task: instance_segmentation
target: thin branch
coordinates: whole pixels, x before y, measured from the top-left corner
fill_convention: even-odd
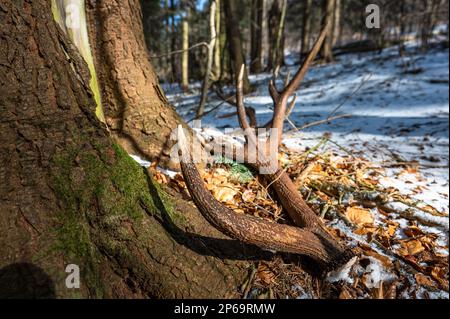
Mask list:
[[[225,103],[230,103],[231,101],[234,97],[232,96],[225,99],[223,100],[211,109],[207,111],[200,115],[196,115],[196,116],[186,121],[188,123],[194,120],[200,119],[201,118],[207,115],[217,109]]]
[[[369,73],[367,77],[366,77],[362,80],[357,88],[349,95],[337,106],[331,111],[327,117],[327,119],[330,119],[341,107],[357,93],[370,78],[372,75],[372,73]]]
[[[187,49],[182,49],[174,51],[169,52],[161,55],[151,56],[149,57],[152,59],[156,59],[160,58],[174,55],[183,53],[183,52],[192,50],[193,49],[201,46],[205,46],[208,47],[208,43],[204,42],[200,42],[200,43],[195,44],[190,47]]]
[[[334,116],[332,117],[328,117],[325,119],[316,121],[302,125],[298,130],[299,131],[303,130],[310,127],[315,126],[326,123],[328,123],[333,120],[352,117],[352,114],[343,114],[341,115]]]

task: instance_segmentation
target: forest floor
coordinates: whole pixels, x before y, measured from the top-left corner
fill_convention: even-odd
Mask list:
[[[380,53],[350,54],[337,57],[336,62],[328,65],[316,65],[311,68],[297,93],[297,102],[285,126],[281,162],[308,202],[321,216],[330,230],[354,250],[358,256],[338,272],[330,274],[326,280],[319,281],[305,272],[303,266],[277,258],[270,261],[256,262],[242,288],[242,297],[250,298],[448,298],[449,182],[449,49],[435,48],[424,54],[419,53],[414,44],[407,44],[405,55],[399,56],[397,48],[389,48]],[[285,222],[286,218],[265,187],[244,166],[222,160],[203,172],[206,184],[216,198],[239,213],[251,214],[279,222]],[[224,104],[201,118],[201,128],[196,128],[197,133],[206,138],[222,134],[226,128],[238,128],[237,116],[226,116],[234,111],[234,106]],[[250,77],[257,90],[245,98],[245,105],[255,108],[258,123],[265,123],[271,118],[272,101],[267,90],[270,73]],[[193,84],[189,94],[182,93],[176,86],[164,86],[166,94],[186,121],[192,120],[199,100],[200,84]],[[182,175],[158,173],[157,179],[183,190]],[[279,86],[289,70],[293,75],[299,66],[291,65],[280,69]],[[214,108],[221,100],[211,93],[206,111]],[[307,125],[337,115],[349,116],[321,124]]]

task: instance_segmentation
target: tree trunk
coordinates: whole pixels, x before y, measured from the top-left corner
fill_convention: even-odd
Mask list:
[[[215,0],[211,0],[210,11],[209,25],[210,33],[210,41],[207,48],[207,55],[206,68],[205,72],[202,86],[202,90],[200,102],[198,107],[196,115],[199,117],[203,115],[206,102],[207,102],[207,97],[210,86],[210,79],[212,78],[212,74],[211,74],[214,55],[214,50],[216,39],[215,16],[216,18],[216,4]]]
[[[341,33],[341,0],[335,0],[334,18],[333,23],[332,42],[332,46],[338,45],[340,41]]]
[[[182,54],[182,79],[181,86],[184,91],[187,91],[189,86],[189,50],[188,52],[189,44],[189,27],[190,7],[186,3],[185,8],[185,16],[182,23],[182,50],[184,50]]]
[[[429,40],[433,30],[435,24],[435,20],[440,3],[440,0],[423,0],[425,9],[424,17],[422,22],[421,33],[421,47],[422,51],[426,51],[429,46]]]
[[[226,23],[224,5],[225,7],[224,1],[220,0],[220,12],[221,16],[220,23],[221,23],[220,30],[219,40],[221,52],[220,50],[220,76],[219,81],[224,82],[231,80],[231,73],[230,66],[231,64],[229,51],[228,44],[227,30]]]
[[[328,25],[328,34],[325,40],[321,49],[321,58],[324,63],[331,63],[334,59],[332,51],[332,44],[333,38],[332,33],[333,19],[335,7],[335,0],[324,0],[323,5],[323,11],[322,28]]]
[[[303,60],[307,55],[310,49],[311,17],[312,4],[312,0],[306,0],[304,4],[303,11],[303,17],[302,34],[302,38],[301,53],[300,60]]]
[[[245,57],[243,49],[241,35],[239,27],[239,21],[237,17],[237,5],[236,0],[228,0],[223,2],[226,20],[226,24],[228,43],[229,50],[230,56],[232,60],[232,71],[235,78],[236,78],[242,65],[245,65]],[[245,69],[243,80],[244,93],[248,93],[252,91],[252,88],[248,79],[248,74],[246,68]]]
[[[170,52],[171,50],[171,43],[170,39],[171,35],[170,28],[170,17],[169,0],[164,0],[165,18],[165,52]],[[167,69],[166,73],[166,77],[169,78],[171,77],[173,73],[171,61],[172,57],[170,56],[166,56],[165,59],[165,65]]]
[[[170,0],[170,16],[171,20],[170,31],[171,37],[170,35],[171,51],[176,51],[177,49],[177,32],[176,28],[175,19],[176,7],[175,0]],[[179,79],[179,70],[177,61],[178,57],[175,55],[171,55],[171,70],[172,72],[171,77],[171,81],[176,83]]]
[[[149,61],[148,53],[144,40],[140,6],[137,0],[122,3],[114,0],[87,0],[87,13],[91,45],[93,50],[95,66],[98,74],[106,121],[113,135],[121,145],[130,153],[138,155],[151,161],[157,161],[163,166],[171,166],[169,159],[169,152],[172,145],[169,138],[172,131],[182,120],[168,102],[159,85],[157,77],[152,66]]]
[[[1,291],[19,297],[128,297],[203,298],[236,296],[237,288],[243,278],[245,263],[230,261],[230,259],[243,259],[245,246],[227,239],[209,226],[192,205],[165,191],[117,145],[112,142],[105,128],[95,116],[95,102],[89,86],[89,71],[81,56],[53,20],[49,1],[26,0],[19,2],[5,0],[0,2],[0,103],[1,107],[0,136],[0,210],[2,217],[0,224],[0,272],[9,274],[0,278]],[[67,263],[80,266],[81,284],[80,289],[68,289],[65,284]],[[154,90],[149,99],[167,107],[163,110],[168,113],[168,106]],[[133,10],[139,8],[138,2],[134,3]],[[126,36],[124,28],[120,34]]]
[[[220,0],[216,0],[216,9],[215,26],[215,30],[216,38],[214,51],[213,72],[213,77],[214,81],[218,81],[220,80],[221,72],[221,43],[220,39],[221,35],[221,2]]]
[[[262,57],[263,19],[263,0],[252,0],[251,11],[251,58],[250,71],[253,73],[262,73]]]
[[[262,27],[262,64],[264,68],[266,66],[269,48],[269,40],[268,19],[268,0],[263,0]]]
[[[269,12],[269,58],[267,70],[271,70],[279,66],[284,65],[284,30],[285,18],[287,6],[287,0],[275,0]]]
[[[282,0],[281,3],[281,15],[276,37],[275,49],[274,51],[276,55],[275,62],[276,60],[276,65],[280,65],[280,66],[284,65],[284,54],[285,34],[284,36],[285,23],[287,7],[287,0]]]

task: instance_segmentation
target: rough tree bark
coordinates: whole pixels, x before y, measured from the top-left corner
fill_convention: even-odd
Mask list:
[[[152,161],[157,161],[164,166],[170,165],[169,152],[171,145],[169,138],[172,131],[182,120],[168,102],[158,82],[157,76],[149,60],[148,54],[143,35],[143,28],[141,18],[141,8],[138,0],[124,2],[116,0],[87,0],[87,14],[90,39],[99,80],[106,121],[113,135],[126,150],[130,153],[138,155]]]
[[[237,4],[236,0],[226,0],[228,1],[223,1],[226,24],[227,36],[229,52],[232,62],[232,71],[235,78],[236,78],[242,65],[246,65],[245,61],[245,57],[243,49],[241,35],[239,27],[239,21],[237,17]],[[252,88],[248,79],[248,74],[246,69],[245,71],[243,81],[244,88],[244,92],[248,93],[252,91]]]
[[[46,274],[44,284],[28,287],[27,297],[202,297],[206,298],[234,296],[243,277],[245,263],[229,260],[243,257],[246,247],[239,243],[225,238],[209,226],[192,205],[165,191],[113,141],[95,115],[95,102],[89,86],[89,70],[77,51],[53,20],[49,1],[19,1],[5,0],[0,2],[0,148],[0,269],[8,269],[8,277],[2,277],[2,285],[9,279],[11,290],[41,273]],[[80,265],[81,289],[67,289],[65,268],[68,263]],[[170,112],[167,106],[150,86],[148,99],[155,105],[166,105],[166,113]],[[116,17],[117,7],[100,6],[98,11]],[[130,42],[122,43],[126,55]],[[127,35],[126,29],[116,29],[123,36]],[[27,277],[20,276],[25,266]],[[101,14],[103,24],[109,19]],[[105,60],[114,58],[107,54]],[[114,44],[100,42],[105,46]]]
[[[336,0],[323,0],[323,8],[322,12],[323,16],[322,21],[322,28],[328,25],[329,30],[332,30],[333,24],[333,20]],[[321,49],[320,55],[323,63],[331,63],[334,59],[332,51],[332,43],[333,39],[332,32],[328,32],[328,35],[325,40]]]
[[[251,25],[251,58],[250,71],[253,73],[261,73],[263,68],[262,65],[262,51],[263,29],[263,10],[264,0],[252,0],[251,7],[251,17],[250,21]]]

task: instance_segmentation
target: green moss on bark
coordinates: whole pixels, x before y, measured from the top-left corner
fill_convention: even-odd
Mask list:
[[[70,263],[77,263],[86,267],[82,270],[82,274],[89,287],[93,292],[95,297],[103,297],[99,270],[99,266],[103,258],[98,248],[99,245],[119,258],[129,258],[123,244],[131,236],[130,227],[134,230],[134,234],[144,243],[151,237],[151,229],[143,229],[142,221],[145,214],[162,216],[161,210],[165,211],[173,221],[183,224],[186,220],[174,211],[170,198],[148,174],[145,170],[141,167],[117,144],[89,146],[66,149],[56,156],[53,163],[52,187],[60,201],[61,210],[57,215],[57,222],[59,226],[56,231],[57,243],[53,248],[64,255]],[[159,199],[155,205],[154,197]],[[81,142],[76,145],[87,145]],[[148,187],[151,182],[151,191]]]

